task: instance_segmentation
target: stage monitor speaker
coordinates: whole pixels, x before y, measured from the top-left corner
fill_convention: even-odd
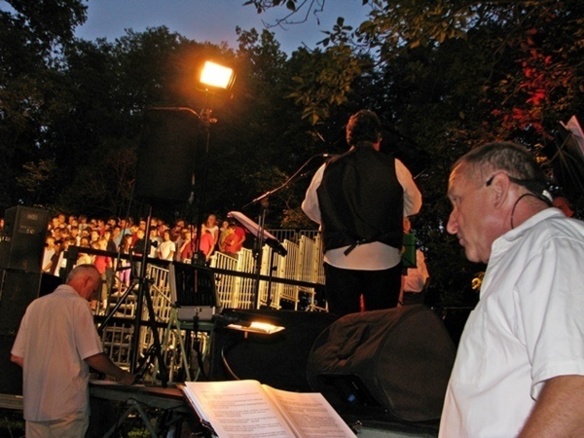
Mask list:
[[[41,273],[33,273],[14,270],[3,270],[2,275],[0,289],[0,335],[5,334],[14,335],[17,331],[28,304],[38,297],[41,280]]]
[[[0,268],[7,269],[18,270],[29,272],[40,273],[42,269],[42,261],[48,223],[48,211],[42,209],[22,206],[17,206],[5,210],[5,230],[2,241],[0,244]]]
[[[414,422],[439,420],[447,385],[455,357],[456,349],[441,319],[430,309],[423,305],[410,305],[390,309],[348,314],[338,319],[323,331],[315,341],[307,361],[307,374],[311,389],[322,394],[340,413],[375,412],[381,416],[389,415],[400,420]]]
[[[221,315],[231,319],[240,319],[244,321],[266,321],[276,325],[286,327],[283,331],[269,335],[252,333],[245,333],[216,325],[211,342],[211,359],[210,380],[232,380],[236,378],[228,372],[228,366],[238,379],[254,379],[279,389],[304,392],[310,391],[306,373],[306,368],[309,352],[316,337],[337,318],[329,313],[280,310],[224,310]]]
[[[190,110],[181,108],[148,109],[144,116],[141,139],[139,146],[134,194],[136,198],[153,203],[187,202],[194,192],[194,172],[195,156],[198,128],[200,123],[196,114]]]

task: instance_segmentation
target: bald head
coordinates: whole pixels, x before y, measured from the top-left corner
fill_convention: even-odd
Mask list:
[[[67,277],[66,283],[77,291],[79,295],[88,300],[90,299],[93,294],[101,285],[101,276],[96,267],[91,264],[83,264],[74,268]]]

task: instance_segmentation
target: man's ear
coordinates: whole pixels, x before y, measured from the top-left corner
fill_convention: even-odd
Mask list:
[[[490,183],[493,193],[493,200],[495,208],[500,208],[505,205],[509,197],[509,192],[511,184],[509,178],[506,174],[501,172],[494,175],[491,185]]]

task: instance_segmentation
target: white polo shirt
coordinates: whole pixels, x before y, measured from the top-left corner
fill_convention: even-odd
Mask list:
[[[102,345],[97,333],[89,304],[69,285],[61,285],[52,293],[35,300],[29,305],[23,318],[11,354],[24,358],[23,375],[24,419],[30,421],[46,421],[59,419],[75,412],[89,412],[89,395],[88,390],[89,368],[84,359],[102,352]]]
[[[584,222],[566,218],[559,210],[550,208],[537,214],[515,229],[508,232],[493,243],[491,255],[481,289],[480,301],[470,316],[464,329],[447,392],[441,422],[440,437],[447,438],[514,437],[520,432],[546,380],[560,375],[584,375],[584,271],[582,263],[584,259]]]

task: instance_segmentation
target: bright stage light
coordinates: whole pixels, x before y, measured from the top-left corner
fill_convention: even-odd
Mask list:
[[[235,75],[233,69],[220,65],[210,61],[206,61],[201,74],[200,81],[202,84],[218,88],[227,89],[233,85],[235,79]]]

